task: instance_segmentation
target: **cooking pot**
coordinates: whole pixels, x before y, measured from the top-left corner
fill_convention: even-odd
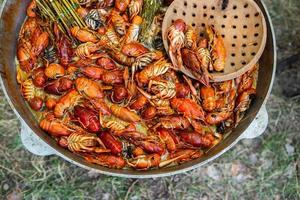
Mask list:
[[[112,169],[88,163],[82,158],[59,146],[56,141],[43,131],[40,128],[38,123],[31,113],[22,96],[16,80],[16,70],[15,59],[18,34],[26,16],[26,8],[31,0],[4,0],[3,4],[0,11],[1,15],[0,36],[0,50],[1,54],[0,61],[0,68],[1,76],[0,81],[4,92],[10,105],[16,114],[32,131],[38,137],[51,149],[58,155],[67,160],[81,167],[88,169],[92,169],[100,173],[117,176],[131,178],[146,178],[167,176],[185,172],[199,167],[218,157],[235,145],[241,138],[245,138],[247,133],[247,129],[257,116],[260,110],[264,107],[271,90],[276,69],[276,49],[275,36],[270,17],[263,2],[256,0],[264,15],[267,23],[267,42],[266,47],[260,61],[260,66],[257,88],[257,97],[253,102],[245,117],[229,136],[222,141],[201,158],[180,165],[167,168],[148,170],[150,171],[138,171],[130,169],[126,169],[122,170]]]

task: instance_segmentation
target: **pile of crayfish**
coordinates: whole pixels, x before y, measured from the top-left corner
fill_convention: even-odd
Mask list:
[[[192,25],[188,25],[181,19],[177,19],[167,30],[167,34],[169,47],[168,51],[173,64],[175,69],[182,70],[180,69],[186,68],[190,70],[195,78],[208,87],[210,83],[211,76],[210,72],[220,72],[224,71],[225,67],[226,59],[226,50],[224,44],[223,37],[215,30],[213,26],[208,26],[206,29],[206,33],[207,37],[199,37],[196,31]]]
[[[114,0],[80,1],[76,13],[86,24],[86,28],[72,26],[67,34],[63,33],[56,23],[50,23],[48,19],[41,15],[35,1],[32,0],[27,10],[27,18],[20,32],[17,50],[18,67],[17,72],[17,80],[20,85],[22,95],[36,116],[41,128],[55,139],[60,146],[81,156],[88,162],[107,167],[120,169],[127,168],[143,170],[180,164],[200,157],[220,142],[224,136],[238,124],[247,110],[256,92],[256,85],[258,65],[237,79],[224,82],[207,84],[193,80],[178,72],[164,52],[156,49],[152,49],[139,42],[140,25],[144,22],[141,16],[143,0]],[[189,56],[183,56],[184,62],[188,62]]]

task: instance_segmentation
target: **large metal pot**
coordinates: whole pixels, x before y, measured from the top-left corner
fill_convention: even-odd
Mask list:
[[[270,92],[275,74],[276,64],[276,46],[274,33],[269,14],[267,13],[265,5],[259,0],[256,0],[263,12],[267,21],[268,35],[266,48],[260,60],[260,67],[258,85],[257,89],[258,93],[256,98],[247,114],[238,127],[225,139],[208,153],[201,158],[181,165],[168,168],[158,169],[147,171],[122,170],[110,169],[85,162],[85,160],[78,156],[58,146],[57,144],[50,136],[40,129],[38,124],[29,110],[24,101],[19,90],[19,86],[16,81],[16,76],[15,57],[18,33],[25,17],[25,13],[29,0],[5,0],[0,10],[1,16],[0,39],[0,50],[1,54],[0,61],[0,66],[1,76],[0,81],[8,101],[18,117],[27,124],[27,126],[57,154],[63,158],[81,167],[88,169],[93,169],[101,173],[123,177],[140,178],[160,177],[184,172],[201,166],[216,158],[228,150],[241,139],[245,137],[245,131],[257,115],[260,110],[265,104]]]

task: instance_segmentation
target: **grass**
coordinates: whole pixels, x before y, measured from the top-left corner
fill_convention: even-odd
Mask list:
[[[270,117],[270,122],[266,133],[258,139],[242,141],[224,155],[206,166],[188,173],[165,178],[141,180],[117,178],[94,173],[77,167],[55,156],[45,157],[34,156],[24,149],[19,138],[19,123],[6,101],[2,93],[0,92],[0,192],[0,199],[19,199],[16,197],[27,199],[146,199],[300,199],[300,171],[300,136],[299,132],[300,122],[300,97],[288,99],[282,95],[282,88],[279,83],[282,78],[278,73],[275,83],[273,92],[268,103],[268,109]],[[282,59],[299,52],[300,46],[299,24],[300,2],[296,0],[265,0],[272,16],[275,25],[278,43],[279,58]],[[295,148],[293,154],[287,152],[286,145],[290,145]]]
[[[299,52],[300,47],[299,38],[300,40],[300,35],[298,34],[300,30],[300,26],[296,24],[300,24],[299,14],[300,12],[300,1],[294,0],[263,0],[267,5],[269,11],[276,29],[277,43],[279,50],[279,59],[284,58],[296,53]]]

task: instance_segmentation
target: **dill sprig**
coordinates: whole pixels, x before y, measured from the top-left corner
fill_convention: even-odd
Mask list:
[[[51,21],[57,24],[60,30],[65,34],[70,36],[70,29],[75,26],[78,26],[82,28],[87,26],[83,20],[82,20],[76,12],[76,9],[80,6],[77,0],[36,0],[37,4],[38,7],[42,16]]]
[[[144,0],[144,4],[143,8],[142,17],[144,21],[143,22],[140,37],[140,41],[142,41],[142,42],[146,40],[146,38],[145,38],[155,16],[159,10],[162,6],[162,0]]]

